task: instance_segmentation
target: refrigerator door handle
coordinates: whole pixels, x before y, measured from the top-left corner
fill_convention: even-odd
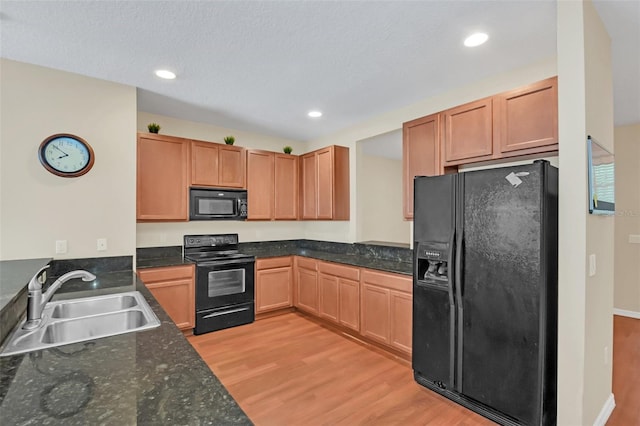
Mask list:
[[[450,305],[453,307],[455,304],[454,285],[454,281],[457,274],[451,264],[452,260],[454,259],[454,255],[456,251],[455,241],[456,237],[456,232],[454,228],[449,241],[449,247],[448,258],[449,266],[447,269],[447,274],[449,298]]]

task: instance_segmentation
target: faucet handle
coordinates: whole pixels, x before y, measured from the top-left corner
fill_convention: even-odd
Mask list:
[[[39,280],[40,276],[51,266],[48,264],[43,267],[37,272],[34,275],[31,279],[28,286],[28,291],[37,291],[42,289],[42,284]]]

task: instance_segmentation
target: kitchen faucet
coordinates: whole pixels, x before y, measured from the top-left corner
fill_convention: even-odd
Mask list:
[[[27,319],[22,328],[28,330],[36,328],[40,325],[42,312],[45,306],[49,301],[55,292],[59,289],[62,284],[71,279],[80,278],[84,281],[91,281],[97,278],[95,275],[85,270],[76,270],[68,272],[57,279],[43,294],[42,291],[42,285],[39,280],[40,275],[50,266],[48,265],[39,270],[31,279],[28,286],[27,313]]]

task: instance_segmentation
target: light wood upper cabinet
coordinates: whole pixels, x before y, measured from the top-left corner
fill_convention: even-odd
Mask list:
[[[296,220],[298,217],[298,183],[299,157],[291,154],[284,154],[276,153],[274,160],[274,177],[275,183],[274,188],[275,192],[274,197],[274,218],[277,220]]]
[[[192,329],[195,325],[195,295],[194,272],[194,265],[187,265],[183,266],[167,267],[143,269],[137,272],[140,278],[159,303],[178,327],[183,330],[187,330]]]
[[[257,259],[256,264],[256,313],[261,313],[291,307],[293,304],[292,300],[293,286],[293,264],[291,256],[283,257],[261,259]]]
[[[413,185],[415,176],[434,176],[442,174],[442,169],[440,159],[440,114],[434,114],[429,116],[414,120],[403,124],[403,205],[403,212],[406,219],[413,219],[413,210],[414,206],[413,195]]]
[[[271,220],[274,216],[274,152],[256,150],[247,150],[247,179],[248,211],[248,219],[259,220]]]
[[[317,166],[315,153],[310,153],[301,156],[300,159],[301,172],[300,174],[301,178],[300,189],[301,193],[300,197],[301,207],[301,219],[317,219]]]
[[[349,220],[350,211],[349,186],[349,152],[348,148],[333,145],[301,156],[301,201],[302,219],[345,220]]]
[[[443,140],[445,165],[458,164],[463,160],[467,162],[471,161],[481,161],[485,159],[491,159],[493,152],[493,98],[487,98],[450,109],[443,112],[444,128],[444,135]]]
[[[187,140],[163,135],[139,133],[137,143],[137,212],[136,216],[138,221],[188,221],[188,206],[189,144]]]
[[[532,150],[536,152],[551,151],[557,150],[558,136],[557,76],[497,96],[494,102],[496,107],[494,128],[496,144],[503,156],[519,155],[523,154],[522,150]]]
[[[219,153],[218,144],[206,142],[192,141],[191,144],[191,185],[196,186],[218,186],[219,162]]]
[[[248,203],[248,220],[296,220],[298,208],[298,157],[290,154],[280,154],[269,151],[255,150],[247,150],[247,181]]]
[[[230,145],[220,145],[219,150],[219,184],[221,187],[244,188],[245,186],[245,152],[244,148]]]
[[[240,188],[244,188],[245,184],[245,156],[243,147],[239,147],[195,140],[191,142],[191,186],[200,186]]]

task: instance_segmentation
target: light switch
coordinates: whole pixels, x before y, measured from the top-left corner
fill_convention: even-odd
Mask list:
[[[640,244],[640,235],[629,234],[628,239],[630,244]]]
[[[596,256],[595,254],[591,254],[590,256],[589,254],[589,276],[595,276],[596,272]]]

